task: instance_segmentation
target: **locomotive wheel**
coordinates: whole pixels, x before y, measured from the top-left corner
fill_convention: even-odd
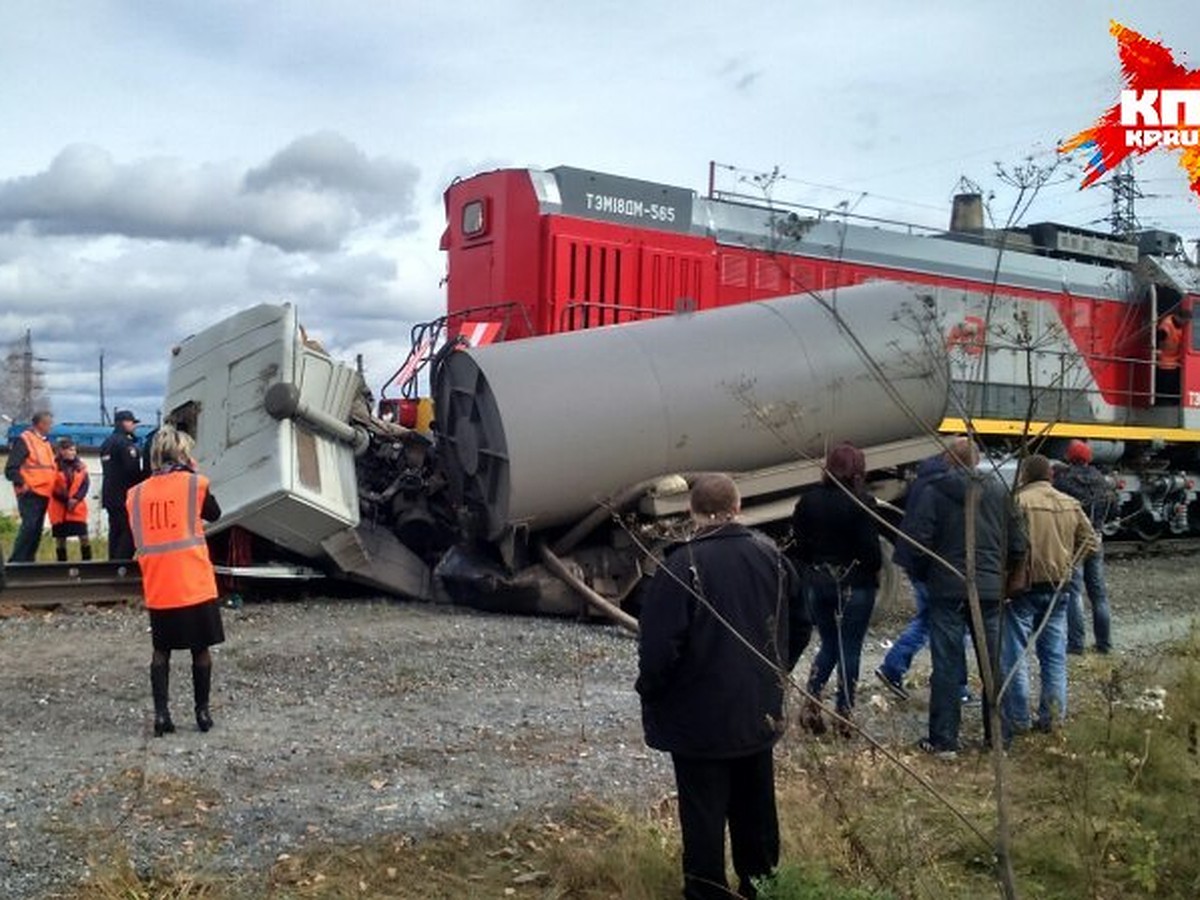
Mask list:
[[[1148,513],[1143,512],[1138,514],[1131,523],[1131,529],[1142,541],[1152,542],[1160,538],[1165,530],[1165,522],[1152,518]]]

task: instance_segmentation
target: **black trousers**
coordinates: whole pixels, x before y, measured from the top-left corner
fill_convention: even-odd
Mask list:
[[[135,548],[126,508],[122,506],[105,506],[109,525],[108,542],[108,556],[110,560],[130,560],[134,558]]]
[[[684,900],[728,900],[731,896],[725,876],[725,828],[728,823],[734,868],[739,880],[739,892],[745,898],[757,896],[750,879],[770,874],[778,863],[780,848],[774,786],[773,749],[769,749],[753,755],[731,759],[696,759],[673,754],[683,845]]]
[[[48,506],[48,498],[38,495],[27,490],[17,497],[19,515],[21,521],[12,552],[10,562],[31,562],[35,561],[43,530],[45,517]]]

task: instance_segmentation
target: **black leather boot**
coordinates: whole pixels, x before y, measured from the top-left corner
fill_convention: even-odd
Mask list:
[[[192,669],[195,706],[195,715],[197,726],[201,732],[207,732],[212,728],[213,722],[209,710],[209,700],[212,668],[210,663],[206,665],[199,665],[194,663]]]
[[[150,674],[155,711],[154,722],[154,733],[157,738],[169,733],[174,733],[175,729],[169,710],[169,663],[151,663]]]
[[[66,562],[68,558],[67,551],[65,543],[61,543],[56,546],[55,555],[56,553],[56,561],[61,562]]]
[[[93,557],[92,554],[92,548],[90,542],[81,542],[81,557],[82,561],[91,561]]]

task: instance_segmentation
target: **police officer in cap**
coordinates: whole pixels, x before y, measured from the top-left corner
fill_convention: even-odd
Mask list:
[[[135,429],[139,422],[131,410],[117,410],[114,419],[114,430],[101,446],[100,452],[103,474],[102,502],[108,517],[109,529],[109,559],[114,560],[131,560],[135,549],[126,507],[127,491],[145,478]]]

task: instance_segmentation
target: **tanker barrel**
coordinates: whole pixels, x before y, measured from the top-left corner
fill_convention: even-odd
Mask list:
[[[264,406],[269,415],[278,420],[293,419],[301,422],[318,432],[353,448],[356,454],[361,454],[369,445],[369,437],[366,432],[313,407],[301,398],[299,387],[292,383],[279,382],[273,385],[264,396]]]
[[[917,286],[879,282],[839,290],[828,305],[806,294],[641,322],[528,339],[448,353],[435,373],[436,428],[453,500],[466,510],[477,536],[496,541],[513,525],[536,530],[577,521],[622,488],[668,473],[704,471],[747,471],[823,455],[829,446],[844,439],[864,447],[920,435],[940,425],[949,397],[948,362],[930,297]]]

